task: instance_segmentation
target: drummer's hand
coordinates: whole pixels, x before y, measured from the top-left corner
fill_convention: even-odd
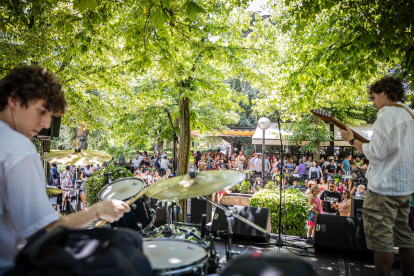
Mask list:
[[[121,218],[123,217],[124,213],[130,212],[130,206],[128,205],[124,202],[120,200],[113,199],[102,201],[98,203],[97,203],[99,211],[98,210],[100,218],[104,219],[111,223],[117,221]]]

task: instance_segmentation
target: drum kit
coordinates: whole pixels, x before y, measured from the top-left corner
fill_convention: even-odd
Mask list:
[[[226,207],[211,201],[206,196],[216,192],[231,188],[245,179],[245,174],[237,171],[226,171],[208,171],[200,172],[192,171],[188,174],[159,180],[148,186],[145,181],[137,178],[123,178],[108,184],[101,189],[98,196],[99,201],[110,199],[116,199],[124,201],[131,207],[131,211],[125,214],[118,222],[108,223],[104,220],[99,221],[94,227],[108,227],[116,229],[120,227],[132,229],[140,232],[144,238],[143,251],[147,257],[156,275],[204,275],[215,272],[223,264],[214,247],[214,239],[218,237],[226,239],[226,260],[228,261],[235,255],[239,253],[232,250],[232,226],[231,221],[236,218],[266,234],[266,230],[237,214],[235,209]],[[203,215],[201,225],[179,223],[177,217],[181,210],[178,200],[195,198],[206,201],[225,211],[229,230],[218,233],[208,233],[206,225],[206,215]],[[156,219],[156,209],[166,206],[166,224],[159,227],[153,226]],[[70,161],[63,155],[52,160],[45,154],[42,158],[48,162],[62,163]],[[56,193],[56,189],[47,187],[48,193]],[[72,160],[76,159],[71,151]],[[65,162],[59,162],[62,158]]]

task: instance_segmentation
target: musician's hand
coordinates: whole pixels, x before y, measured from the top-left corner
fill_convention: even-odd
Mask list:
[[[346,125],[345,124],[346,130],[339,129],[339,130],[341,134],[341,136],[343,140],[348,142],[354,138],[353,135],[353,133],[351,129]]]
[[[99,213],[100,218],[104,219],[111,223],[119,220],[124,214],[125,213],[130,211],[130,206],[128,205],[124,202],[120,200],[112,199],[108,200],[102,201],[96,204],[97,205],[96,207]]]

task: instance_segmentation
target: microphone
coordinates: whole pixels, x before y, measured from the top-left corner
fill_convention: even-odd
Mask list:
[[[280,115],[280,113],[278,109],[275,109],[275,111],[276,115]]]
[[[201,238],[202,240],[205,236],[206,232],[206,214],[202,214],[201,223]]]
[[[164,108],[164,112],[169,113],[169,110],[166,108]]]

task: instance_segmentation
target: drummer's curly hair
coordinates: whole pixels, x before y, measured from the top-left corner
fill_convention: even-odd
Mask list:
[[[0,111],[3,111],[7,105],[9,96],[20,101],[21,105],[27,108],[30,103],[35,100],[42,99],[46,101],[45,108],[52,112],[58,116],[64,113],[67,105],[62,88],[62,87],[58,78],[45,70],[45,69],[35,65],[24,65],[15,68],[8,72],[8,73],[4,78],[0,80]]]
[[[399,101],[404,102],[405,100],[405,93],[403,85],[401,79],[394,77],[388,76],[381,79],[370,85],[367,92],[368,92],[368,95],[371,99],[371,93],[379,94],[383,92],[384,92],[391,101]]]

